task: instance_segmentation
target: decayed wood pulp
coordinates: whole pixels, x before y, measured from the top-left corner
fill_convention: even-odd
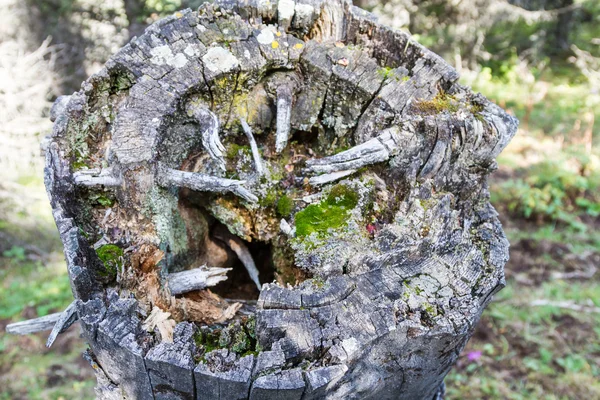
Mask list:
[[[495,159],[516,132],[517,122],[498,107],[458,84],[456,70],[406,35],[378,24],[373,16],[344,1],[286,0],[268,2],[239,0],[202,6],[197,13],[187,9],[157,22],[112,57],[103,70],[83,83],[81,91],[57,101],[51,115],[56,123],[47,153],[46,184],[64,246],[78,317],[91,350],[87,355],[98,374],[98,398],[345,399],[359,398],[414,399],[441,397],[440,386],[493,294],[502,288],[509,246],[488,196],[487,175],[495,169]],[[203,287],[189,272],[201,266],[230,268],[232,256],[242,259],[245,270],[231,270],[227,274],[250,274],[261,290],[255,306],[224,300]],[[357,198],[350,209],[342,209],[343,223],[319,234],[301,231],[296,216],[308,207],[334,202],[340,186]],[[197,339],[200,327],[233,322],[231,332],[243,327],[256,343],[252,351],[236,352],[230,343],[209,349]],[[293,282],[286,282],[283,273],[275,273],[279,283],[267,283],[260,275],[244,242],[270,243],[279,255],[275,263],[292,262]],[[278,196],[293,195],[290,215],[280,215],[268,195],[275,190]],[[186,292],[173,291],[167,276],[183,273]],[[98,256],[111,245],[119,248],[111,265]],[[212,234],[215,224],[226,227],[225,237]]]

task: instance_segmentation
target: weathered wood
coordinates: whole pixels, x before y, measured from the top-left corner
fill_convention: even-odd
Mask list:
[[[210,111],[204,108],[199,108],[193,111],[194,116],[203,130],[202,135],[202,142],[204,147],[210,155],[218,164],[220,168],[226,170],[223,154],[225,152],[225,148],[219,138],[219,121],[216,115]]]
[[[355,169],[339,171],[316,176],[309,179],[309,184],[317,186],[324,185],[330,183],[340,180],[353,174],[358,170]]]
[[[46,343],[46,347],[50,348],[56,339],[58,335],[64,332],[74,323],[78,320],[78,316],[76,312],[76,301],[73,301],[59,316],[48,338]]]
[[[243,130],[250,144],[252,154],[257,174],[262,177],[265,173],[263,164],[254,136],[250,127],[247,123],[243,116],[240,120]]]
[[[277,116],[276,147],[275,147],[277,154],[283,151],[287,145],[290,136],[292,105],[292,92],[291,88],[285,85],[279,86],[276,91],[277,97]]]
[[[64,332],[79,319],[76,313],[76,301],[73,301],[63,312],[50,314],[42,317],[37,318],[6,325],[6,332],[10,334],[25,335],[50,330],[51,332],[47,340],[46,347],[51,347],[58,335]]]
[[[220,230],[215,232],[215,236],[226,244],[237,256],[244,266],[259,291],[261,290],[261,284],[259,280],[259,273],[252,256],[248,249],[244,244],[242,240],[225,230]]]
[[[118,186],[122,184],[122,180],[117,177],[113,176],[111,170],[85,170],[79,171],[73,174],[73,180],[76,185],[87,186]]]
[[[404,136],[399,133],[397,128],[391,128],[376,137],[345,151],[332,156],[319,159],[312,159],[307,161],[308,170],[313,173],[321,173],[330,174],[341,171],[354,170],[367,166],[383,162],[388,160],[399,152],[401,142],[400,138]]]
[[[258,198],[253,194],[242,186],[246,182],[235,180],[222,178],[201,174],[176,170],[169,168],[159,166],[157,178],[162,185],[167,186],[185,187],[193,190],[220,193],[224,193],[231,192],[250,202],[257,202]]]
[[[32,319],[9,324],[6,327],[6,332],[10,334],[21,335],[25,335],[35,333],[42,331],[47,331],[53,329],[56,323],[61,317],[62,313],[53,313],[42,317]]]
[[[214,286],[227,279],[227,272],[232,270],[229,268],[211,268],[201,267],[176,273],[168,274],[167,280],[170,291],[172,295],[177,295],[203,289]]]
[[[407,35],[379,24],[374,16],[342,0],[219,1],[159,20],[113,56],[104,69],[84,83],[81,91],[59,101],[53,111],[54,131],[47,148],[46,183],[62,241],[81,326],[91,348],[90,359],[98,373],[98,397],[157,398],[442,399],[443,381],[493,295],[503,287],[508,244],[488,196],[487,177],[496,167],[495,159],[516,132],[517,121],[489,101],[457,83],[457,71]],[[196,269],[199,264],[216,271],[229,271],[227,281],[210,291]],[[257,292],[250,281],[260,290],[254,307],[223,299]],[[223,293],[225,285],[235,286],[236,293]],[[246,267],[236,271],[236,258]]]

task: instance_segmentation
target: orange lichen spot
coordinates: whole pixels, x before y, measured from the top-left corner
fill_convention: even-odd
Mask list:
[[[346,58],[342,58],[337,61],[338,64],[344,66],[348,66],[349,64],[349,60]]]

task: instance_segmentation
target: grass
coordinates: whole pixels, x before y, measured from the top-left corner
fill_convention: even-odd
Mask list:
[[[456,366],[446,378],[449,399],[567,399],[600,398],[600,313],[600,276],[596,269],[600,264],[600,239],[599,220],[594,208],[598,205],[597,157],[593,150],[589,153],[567,145],[550,136],[521,131],[499,160],[501,168],[491,181],[492,201],[498,210],[511,245],[511,259],[506,267],[507,287],[500,292],[484,313],[473,337],[462,353]],[[584,311],[574,311],[563,306],[584,306]],[[535,192],[551,192],[550,197],[536,196]],[[585,198],[590,201],[583,205],[577,198]],[[548,305],[536,305],[540,301]]]
[[[0,186],[0,265],[0,400],[17,399],[93,399],[93,372],[81,355],[87,345],[79,336],[77,324],[59,337],[51,349],[44,347],[48,332],[24,336],[7,335],[4,331],[7,324],[63,310],[73,300],[61,245],[51,214],[46,194],[38,171],[27,171],[13,179],[4,177],[3,184],[10,188],[10,193]]]
[[[4,252],[0,259],[0,400],[17,399],[76,399],[93,398],[93,373],[81,356],[86,345],[79,337],[79,328],[75,326],[61,336],[51,350],[44,347],[48,332],[25,336],[14,336],[3,333],[6,324],[63,310],[72,301],[72,297],[65,265],[60,252],[52,253],[47,260],[37,260],[22,247],[14,246]]]
[[[600,280],[597,272],[590,277],[581,274],[578,278],[574,272],[584,273],[600,264],[600,235],[596,232],[584,234],[569,227],[557,227],[546,224],[538,227],[535,223],[506,219],[504,223],[512,245],[511,258],[506,268],[507,287],[499,293],[484,314],[474,336],[463,352],[456,367],[446,379],[450,399],[559,399],[600,398],[600,314],[594,311],[600,309]],[[588,311],[574,311],[558,305],[585,305]],[[549,305],[534,305],[541,299]]]

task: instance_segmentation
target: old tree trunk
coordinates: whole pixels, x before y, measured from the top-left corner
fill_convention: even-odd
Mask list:
[[[55,127],[47,152],[46,183],[65,251],[75,303],[58,318],[53,337],[77,318],[90,347],[87,356],[98,375],[98,398],[159,399],[430,399],[443,397],[443,381],[493,294],[504,286],[503,268],[508,256],[508,244],[489,198],[486,176],[496,168],[495,159],[515,133],[518,123],[501,109],[458,83],[456,70],[406,35],[383,26],[371,15],[342,0],[228,1],[176,13],[154,24],[114,55],[103,70],[83,83],[81,91],[58,100],[53,109]]]

